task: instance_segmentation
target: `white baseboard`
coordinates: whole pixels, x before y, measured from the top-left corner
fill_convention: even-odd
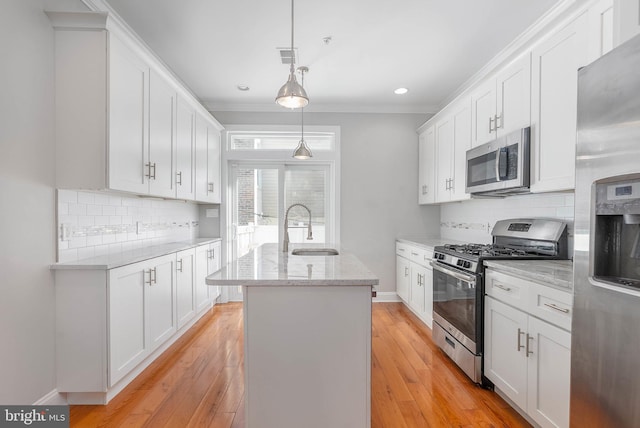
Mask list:
[[[57,391],[57,389],[54,389],[33,403],[34,406],[45,405],[67,405],[68,403],[65,396]]]
[[[396,292],[382,292],[378,291],[376,297],[372,299],[373,303],[388,302],[401,302],[401,300],[398,296]]]

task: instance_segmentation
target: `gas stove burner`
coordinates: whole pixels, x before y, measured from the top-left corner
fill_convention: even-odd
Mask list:
[[[530,254],[523,250],[495,244],[445,244],[444,249],[448,252],[455,254],[462,254],[474,256],[508,256],[512,257],[525,256]]]

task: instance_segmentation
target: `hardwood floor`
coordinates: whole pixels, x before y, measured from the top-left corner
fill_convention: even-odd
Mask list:
[[[219,428],[244,427],[242,328],[242,306],[236,302],[216,306],[157,360],[106,406],[71,406],[70,418],[72,427],[211,427]],[[372,406],[371,424],[373,428],[430,427],[525,427],[530,425],[494,393],[473,385],[459,369],[432,343],[430,330],[422,325],[401,303],[375,303],[373,307],[372,362]]]

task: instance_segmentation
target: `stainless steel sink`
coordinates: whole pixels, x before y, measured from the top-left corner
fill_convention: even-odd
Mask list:
[[[337,250],[330,248],[299,248],[293,250],[291,254],[301,256],[334,256],[340,254]]]

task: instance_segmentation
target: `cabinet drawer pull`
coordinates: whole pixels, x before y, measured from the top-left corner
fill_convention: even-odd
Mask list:
[[[176,180],[176,184],[181,186],[182,184],[182,171],[178,172],[177,173]]]
[[[533,354],[533,351],[530,351],[530,340],[534,339],[533,338],[533,336],[532,336],[527,333],[526,336],[526,353],[527,357]]]
[[[510,287],[506,287],[498,283],[494,283],[493,285],[497,288],[498,288],[505,291],[510,292],[512,289]]]
[[[176,262],[179,264],[179,267],[177,267],[177,271],[179,272],[183,272],[183,260],[181,259]]]
[[[413,252],[410,253],[414,256],[418,256],[420,254]]]
[[[523,335],[526,333],[519,328],[518,329],[517,346],[517,350],[518,352],[525,347],[523,346],[525,345],[521,345],[521,335]]]
[[[559,307],[554,304],[550,303],[544,303],[544,305],[550,308],[563,313],[567,314],[570,312],[569,309]]]
[[[405,250],[406,249],[402,248],[397,249],[402,252],[405,252]]]
[[[493,117],[489,117],[489,133],[490,133],[494,131],[493,123],[494,119]]]
[[[143,279],[143,281],[146,285],[147,284],[151,285],[152,281],[152,271],[150,268],[148,271],[146,270],[143,271],[143,278],[146,277],[147,272],[149,276],[149,280]]]

